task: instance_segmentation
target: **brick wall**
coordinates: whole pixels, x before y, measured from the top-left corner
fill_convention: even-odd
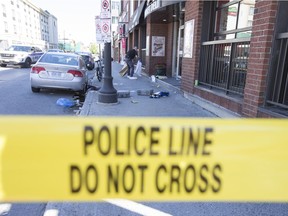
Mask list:
[[[259,107],[263,106],[265,98],[265,92],[267,89],[267,77],[269,70],[269,61],[271,54],[273,37],[277,11],[278,2],[276,1],[257,0],[255,7],[255,12],[253,24],[249,58],[246,82],[243,100],[237,100],[208,90],[203,88],[194,86],[195,79],[198,79],[198,73],[200,58],[199,54],[201,46],[201,35],[203,3],[202,1],[186,1],[185,22],[194,19],[195,21],[194,38],[193,57],[192,59],[186,58],[183,59],[182,84],[181,89],[186,92],[192,93],[235,112],[247,117],[266,117],[271,115],[259,111]]]
[[[194,85],[196,79],[198,81],[199,71],[200,54],[201,46],[201,36],[202,26],[203,6],[203,1],[186,1],[185,10],[185,22],[194,19],[194,24],[193,53],[192,58],[183,58],[182,65],[182,80],[181,87],[183,91],[197,95],[206,100],[224,107],[234,112],[238,113],[242,113],[242,101],[237,100],[230,98],[224,94],[218,94],[215,92],[208,89],[199,87]],[[203,26],[204,28],[208,26]]]
[[[245,89],[244,93],[243,112],[242,114],[247,117],[258,117],[258,108],[264,104],[264,99],[265,91],[267,88],[267,78],[269,67],[269,61],[271,53],[275,22],[278,3],[277,1],[271,1],[261,0],[256,2],[253,22],[252,33],[250,48],[250,52],[248,66]]]
[[[193,19],[194,19],[194,28],[193,49],[192,58],[183,58],[182,63],[182,81],[181,88],[185,91],[191,93],[193,93],[194,89],[193,91],[194,81],[198,78],[198,74],[200,58],[201,38],[201,28],[203,9],[203,2],[201,1],[186,1],[185,10],[185,22],[189,21]]]

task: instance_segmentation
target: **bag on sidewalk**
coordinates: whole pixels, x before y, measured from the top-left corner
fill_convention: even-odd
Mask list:
[[[138,76],[142,76],[142,73],[141,75],[142,71],[142,63],[139,59],[136,66],[135,72]]]
[[[119,72],[119,73],[122,77],[125,76],[128,70],[128,68],[127,64],[124,64],[124,65],[120,71]]]

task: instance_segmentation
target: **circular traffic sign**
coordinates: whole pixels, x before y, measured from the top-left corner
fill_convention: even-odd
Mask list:
[[[104,10],[108,10],[109,9],[109,5],[110,5],[108,0],[104,0],[102,3],[102,7]]]
[[[106,23],[104,23],[102,27],[102,31],[105,33],[108,33],[109,31],[109,25]]]

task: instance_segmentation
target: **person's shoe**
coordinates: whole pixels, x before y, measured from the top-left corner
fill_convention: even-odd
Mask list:
[[[128,76],[129,79],[137,79],[137,77]]]

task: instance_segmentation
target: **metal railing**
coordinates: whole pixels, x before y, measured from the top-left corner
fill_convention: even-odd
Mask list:
[[[215,41],[211,41],[202,43],[200,65],[199,84],[210,88],[211,89],[216,89],[223,90],[226,94],[233,93],[238,95],[243,96],[245,86],[249,53],[250,45],[250,39],[244,38],[242,39],[221,40]]]
[[[270,86],[267,99],[266,102],[268,105],[272,105],[277,107],[286,109],[286,113],[287,112],[288,106],[288,32],[279,34],[276,40],[276,42],[278,46],[279,53],[276,66],[275,67],[271,72],[270,77]]]

